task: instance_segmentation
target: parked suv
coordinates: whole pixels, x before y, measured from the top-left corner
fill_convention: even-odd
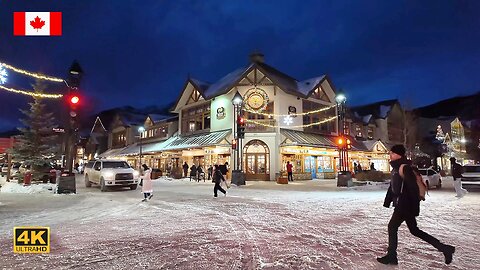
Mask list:
[[[139,173],[129,166],[127,162],[120,160],[96,160],[91,167],[88,166],[92,163],[89,162],[85,168],[84,175],[85,173],[85,183],[86,187],[91,187],[92,183],[99,185],[102,192],[106,191],[107,188],[111,186],[121,186],[125,187],[129,186],[131,190],[136,190],[139,180]]]
[[[473,187],[480,188],[480,165],[465,165],[464,167],[463,165],[462,182],[462,186],[468,189]]]
[[[418,168],[423,180],[429,189],[434,186],[438,189],[440,189],[442,186],[442,182],[441,175],[437,172],[431,168],[425,169]]]

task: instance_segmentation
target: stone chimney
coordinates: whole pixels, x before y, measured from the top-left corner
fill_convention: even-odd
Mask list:
[[[250,54],[250,62],[255,63],[264,63],[264,54],[258,51],[255,51]]]

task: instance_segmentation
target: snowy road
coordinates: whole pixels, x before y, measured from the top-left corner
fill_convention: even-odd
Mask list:
[[[102,193],[95,187],[87,189],[83,187],[82,179],[78,179],[78,195],[28,194],[0,193],[0,269],[392,269],[376,262],[375,257],[385,253],[387,238],[387,224],[392,211],[382,207],[385,190],[377,188],[368,189],[336,188],[333,181],[313,181],[282,186],[271,183],[255,183],[239,188],[229,188],[227,197],[212,198],[212,183],[181,181],[155,180],[155,196],[147,203],[140,202],[141,192],[127,190]],[[471,192],[461,199],[456,198],[448,180],[443,190],[430,190],[430,196],[422,205],[419,227],[444,241],[458,247],[451,266],[444,265],[443,256],[427,244],[409,234],[405,225],[401,226],[399,233],[399,269],[480,269],[480,245],[479,232],[480,192]],[[52,237],[51,254],[12,254],[12,227],[30,225],[50,226]]]

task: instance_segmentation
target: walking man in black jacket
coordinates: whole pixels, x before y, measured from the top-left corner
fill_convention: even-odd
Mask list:
[[[220,185],[222,180],[225,181],[225,179],[221,171],[220,170],[218,165],[215,165],[215,167],[213,175],[213,179],[215,183],[214,190],[214,197],[216,197],[218,196],[217,192],[218,190],[222,192],[226,197],[226,192]]]
[[[388,225],[388,232],[389,238],[388,251],[387,255],[377,258],[377,261],[383,264],[398,264],[397,254],[398,236],[398,227],[405,221],[411,234],[427,242],[444,254],[446,264],[450,264],[455,251],[455,247],[443,244],[437,239],[418,228],[416,218],[419,214],[420,210],[420,205],[419,188],[417,184],[415,175],[409,161],[405,157],[406,148],[402,145],[396,145],[391,148],[390,155],[390,163],[393,168],[392,173],[392,179],[383,205],[388,209],[393,201],[394,210],[393,214]],[[403,177],[399,174],[401,169]]]

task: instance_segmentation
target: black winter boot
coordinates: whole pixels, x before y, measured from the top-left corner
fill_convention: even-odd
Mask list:
[[[447,265],[451,263],[453,258],[453,254],[455,251],[455,247],[450,245],[444,245],[441,251],[442,251],[445,257],[445,264],[447,264]]]
[[[399,265],[398,264],[398,260],[396,255],[394,254],[388,254],[382,257],[377,257],[377,261],[383,264]]]

